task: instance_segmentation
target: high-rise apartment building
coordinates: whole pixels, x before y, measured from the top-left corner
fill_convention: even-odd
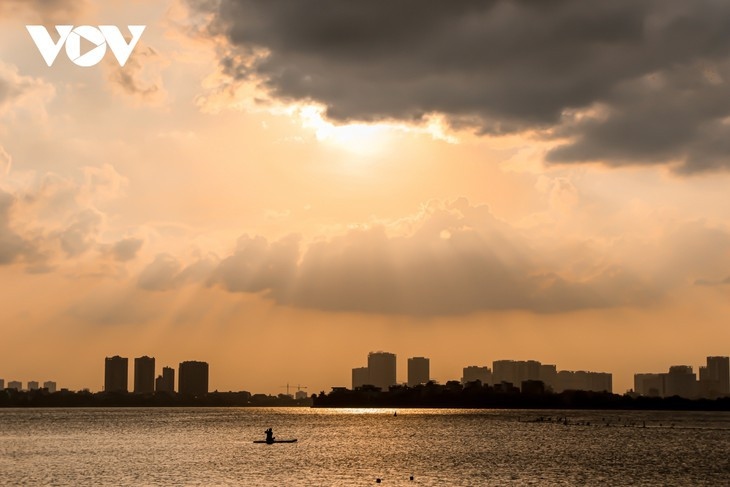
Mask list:
[[[388,352],[371,352],[368,357],[369,383],[386,391],[392,386],[396,384],[396,355]]]
[[[548,389],[554,391],[556,390],[558,385],[557,378],[557,369],[556,365],[541,364],[539,370],[539,380],[543,382],[547,390]]]
[[[716,390],[717,396],[722,397],[730,395],[730,357],[724,356],[711,356],[706,358],[706,380],[716,386]]]
[[[484,385],[492,385],[492,373],[491,369],[487,366],[468,366],[463,368],[463,375],[461,380],[462,384],[466,384],[470,382],[480,381]]]
[[[207,394],[208,390],[209,368],[208,363],[196,361],[186,361],[179,364],[178,393],[183,394],[200,395]]]
[[[697,394],[697,384],[696,375],[693,371],[692,367],[687,365],[676,365],[670,367],[669,371],[666,375],[665,380],[665,393],[666,397],[677,396],[688,398],[694,398]]]
[[[154,357],[143,356],[134,359],[134,393],[150,393],[154,392],[155,380],[155,361]]]
[[[155,390],[159,392],[174,392],[175,372],[173,368],[169,367],[163,367],[161,375],[156,378],[155,385]]]
[[[665,374],[657,373],[638,373],[634,375],[634,392],[640,395],[650,397],[663,397],[665,394]]]
[[[367,367],[352,368],[352,390],[363,386],[369,384],[369,371]]]
[[[558,371],[555,392],[562,392],[568,390],[578,390],[600,392],[612,392],[612,374],[600,372],[576,371]]]
[[[408,386],[413,387],[420,384],[426,384],[430,379],[430,359],[423,357],[413,357],[408,359],[407,363],[408,377]]]
[[[517,387],[521,387],[521,383],[528,380],[533,381],[540,380],[541,368],[540,362],[532,360],[526,361],[503,360],[493,361],[493,369],[492,378],[494,383],[498,384],[502,382],[507,382],[512,384]]]
[[[39,383],[38,381],[29,381],[28,384],[28,388],[26,388],[30,391],[35,391],[39,389],[40,388]]]
[[[109,392],[128,392],[128,360],[126,357],[114,356],[114,357],[105,357],[105,372],[104,391]]]
[[[57,391],[57,386],[56,382],[52,381],[44,381],[43,386],[49,393],[53,393]]]

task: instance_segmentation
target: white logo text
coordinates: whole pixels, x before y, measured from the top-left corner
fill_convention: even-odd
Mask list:
[[[146,27],[142,25],[133,25],[127,26],[132,37],[128,44],[117,26],[103,25],[96,27],[86,25],[75,27],[71,25],[59,25],[54,26],[60,38],[55,43],[45,27],[40,25],[27,25],[26,27],[47,65],[52,66],[64,45],[68,58],[75,64],[82,67],[96,66],[104,57],[108,45],[120,65],[124,66]],[[81,39],[93,44],[92,48],[81,54]]]

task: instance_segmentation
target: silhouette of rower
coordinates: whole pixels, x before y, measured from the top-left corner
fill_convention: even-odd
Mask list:
[[[265,430],[266,438],[266,442],[269,443],[273,443],[275,439],[275,438],[273,435],[273,433],[272,428],[267,428],[269,429]]]

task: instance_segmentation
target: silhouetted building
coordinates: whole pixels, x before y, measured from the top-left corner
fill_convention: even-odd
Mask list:
[[[521,382],[530,381],[540,381],[541,363],[532,359],[527,361],[522,361],[518,362],[518,371]]]
[[[671,366],[668,373],[649,373],[635,374],[634,379],[634,391],[638,394],[651,397],[667,397],[678,396],[686,398],[695,398],[703,393],[696,379],[696,374],[694,374],[691,366],[682,365],[678,366]],[[706,377],[707,373],[702,367],[699,372]]]
[[[554,391],[556,390],[558,385],[557,376],[557,370],[556,365],[552,365],[540,364],[539,375],[540,380],[544,383],[545,388]]]
[[[558,371],[557,376],[557,387],[555,392],[562,392],[566,390],[578,390],[577,382],[573,371],[564,371]]]
[[[306,391],[305,391],[300,390],[295,393],[295,399],[298,400],[307,399],[308,396]]]
[[[0,390],[4,390],[5,388],[5,383],[4,379],[0,379]]]
[[[55,393],[57,389],[57,385],[56,382],[52,381],[46,381],[43,383],[43,387],[48,390],[49,393]]]
[[[504,382],[508,382],[511,384],[520,384],[517,379],[518,375],[517,364],[514,360],[499,360],[493,361],[492,374],[492,379],[495,385]]]
[[[677,396],[688,398],[694,398],[697,394],[697,382],[696,377],[691,366],[683,365],[670,366],[669,372],[665,378],[665,393],[666,397]]]
[[[143,356],[134,359],[134,393],[150,393],[154,392],[155,380],[155,361],[154,357]]]
[[[105,383],[104,390],[107,392],[128,392],[128,359],[123,356],[105,357]]]
[[[40,388],[39,383],[38,381],[29,381],[28,384],[28,390],[30,391],[34,391],[39,389]]]
[[[426,384],[430,379],[430,359],[423,357],[413,357],[408,359],[407,363],[408,375],[408,381],[407,383],[410,388],[420,384]]]
[[[9,389],[13,389],[17,391],[21,391],[22,389],[22,383],[19,381],[10,381],[8,384],[7,388]]]
[[[208,363],[196,361],[187,361],[179,364],[178,392],[182,394],[200,395],[208,393],[208,382],[209,368]]]
[[[706,358],[706,367],[700,367],[699,374],[699,395],[706,398],[714,398],[730,396],[730,357],[711,356]]]
[[[698,397],[705,398],[715,398],[719,397],[718,388],[719,390],[719,382],[711,379],[709,372],[706,366],[700,366],[698,375],[697,392]]]
[[[706,359],[708,372],[712,380],[717,380],[720,384],[719,392],[721,396],[726,396],[730,394],[730,357],[726,356],[711,356]]]
[[[389,387],[396,384],[396,354],[385,352],[371,352],[368,356],[369,384],[380,388],[384,391],[387,391]]]
[[[173,368],[169,367],[163,367],[161,375],[156,378],[155,385],[155,390],[159,392],[167,392],[171,393],[174,392],[175,372]]]
[[[463,368],[463,375],[461,381],[463,385],[470,382],[480,381],[484,385],[492,385],[492,373],[491,369],[487,366],[468,366]]]
[[[508,382],[514,384],[520,384],[525,381],[532,380],[540,380],[540,374],[541,366],[540,362],[532,360],[526,361],[503,360],[493,361],[493,368],[492,379],[495,384],[503,382]]]
[[[352,368],[352,389],[360,388],[365,385],[369,384],[369,371],[367,367]]]
[[[612,392],[612,374],[608,373],[580,371],[559,371],[557,374],[557,386],[554,392],[562,392],[566,390],[578,390],[600,392]]]
[[[665,378],[666,374],[650,373],[640,373],[634,375],[634,392],[640,395],[650,397],[665,397]]]

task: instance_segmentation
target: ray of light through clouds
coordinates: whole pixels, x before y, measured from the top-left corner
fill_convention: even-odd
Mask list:
[[[66,387],[100,389],[102,357],[154,355],[162,365],[195,358],[211,362],[211,389],[273,392],[285,381],[308,383],[310,392],[349,384],[350,371],[375,349],[432,357],[432,376],[441,381],[460,377],[461,367],[505,358],[542,360],[562,368],[613,371],[615,392],[630,388],[633,372],[661,370],[674,363],[700,364],[706,355],[727,355],[730,276],[729,126],[730,6],[718,1],[557,0],[552,2],[403,0],[398,2],[307,0],[4,1],[0,4],[0,288],[3,293],[1,374],[28,380],[50,376]],[[124,69],[109,59],[92,68],[78,68],[62,56],[48,69],[24,29],[27,23],[148,25],[141,41]],[[270,349],[293,360],[257,366]]]

